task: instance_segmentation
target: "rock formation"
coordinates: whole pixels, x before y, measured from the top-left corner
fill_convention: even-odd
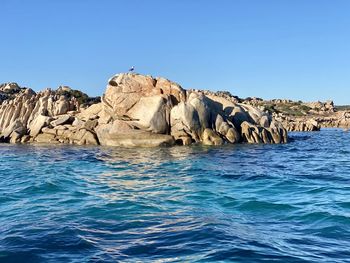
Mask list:
[[[299,101],[285,100],[277,99],[268,101],[254,98],[250,98],[245,100],[239,99],[244,103],[258,107],[260,110],[268,112],[285,127],[287,131],[318,131],[323,127],[339,127],[348,129],[350,126],[350,108],[345,106],[337,108],[331,100],[324,102],[313,102],[307,103]]]
[[[14,143],[23,142],[57,143],[84,144],[114,146],[134,146],[149,147],[174,144],[187,145],[194,143],[201,143],[207,145],[220,145],[226,143],[283,143],[287,142],[287,133],[280,122],[273,119],[271,115],[258,109],[251,105],[240,103],[236,96],[232,100],[228,93],[216,93],[194,90],[185,90],[179,85],[166,79],[129,73],[114,75],[108,82],[107,89],[100,102],[96,100],[90,100],[89,106],[84,108],[79,100],[83,97],[80,93],[64,86],[55,91],[47,90],[37,93],[30,89],[19,87],[13,84],[0,86],[0,94],[4,99],[0,105],[0,141]]]
[[[280,113],[279,114],[273,113],[273,117],[283,125],[287,131],[305,132],[314,131],[318,131],[322,128],[321,127],[320,123],[314,118],[310,118],[290,116],[285,116],[284,114]]]

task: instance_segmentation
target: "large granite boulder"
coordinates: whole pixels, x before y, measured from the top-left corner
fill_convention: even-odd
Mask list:
[[[41,115],[39,115],[31,122],[28,128],[29,128],[29,135],[33,137],[35,137],[40,133],[42,128],[48,126],[52,118],[47,116]]]
[[[287,134],[282,126],[272,126],[271,117],[266,113],[260,111],[256,108],[252,106],[238,103],[216,95],[203,95],[203,93],[194,90],[188,97],[187,101],[174,106],[171,112],[171,133],[177,142],[183,142],[183,144],[188,144],[188,142],[201,142],[205,144],[214,145],[222,144],[226,142],[231,143],[245,142],[252,143],[282,143],[287,142]],[[276,136],[276,140],[272,139]]]
[[[198,113],[192,105],[188,103],[184,102],[180,102],[178,105],[174,106],[171,112],[171,135],[174,136],[175,140],[179,143],[185,144],[189,144],[193,142],[200,142],[200,136],[201,124],[199,118]]]
[[[139,102],[141,98],[146,97],[155,96],[170,97],[170,101],[174,101],[176,103],[185,98],[185,91],[177,84],[162,78],[158,78],[156,79],[150,76],[146,76],[137,74],[131,74],[120,74],[116,75],[109,80],[107,88],[102,100],[107,111],[110,111],[111,115],[120,116],[127,115],[130,110]]]
[[[160,134],[154,133],[148,131],[137,129],[131,125],[124,121],[116,120],[111,123],[99,125],[96,129],[97,136],[101,145],[112,146],[137,147],[148,147],[165,146],[169,146],[174,144],[174,140],[172,136],[164,134]]]

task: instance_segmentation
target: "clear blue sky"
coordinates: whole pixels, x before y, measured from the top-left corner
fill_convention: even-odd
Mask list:
[[[0,82],[14,81],[38,91],[46,87],[54,88],[63,84],[82,90],[91,95],[101,95],[104,91],[108,78],[116,73],[125,71],[133,64],[140,73],[166,77],[179,83],[185,88],[196,88],[216,90],[228,90],[241,97],[254,96],[266,98],[286,98],[310,101],[332,99],[338,104],[350,104],[350,0],[344,0],[146,0],[0,0]]]

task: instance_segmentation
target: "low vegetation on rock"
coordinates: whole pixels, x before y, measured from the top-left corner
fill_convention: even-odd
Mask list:
[[[288,131],[318,131],[322,127],[335,127],[350,128],[350,109],[345,106],[335,106],[332,100],[324,102],[308,102],[285,100],[278,99],[266,101],[266,100],[259,99],[257,100],[251,100],[246,103],[248,103],[255,106],[264,111],[268,111],[277,120],[281,122]]]

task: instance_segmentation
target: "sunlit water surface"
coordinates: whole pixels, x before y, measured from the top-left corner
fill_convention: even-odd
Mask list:
[[[324,130],[320,132],[291,134],[292,142],[285,145],[229,145],[222,147],[205,147],[201,146],[145,149],[63,146],[0,145],[0,262],[228,262],[350,262],[350,134],[339,130]]]

